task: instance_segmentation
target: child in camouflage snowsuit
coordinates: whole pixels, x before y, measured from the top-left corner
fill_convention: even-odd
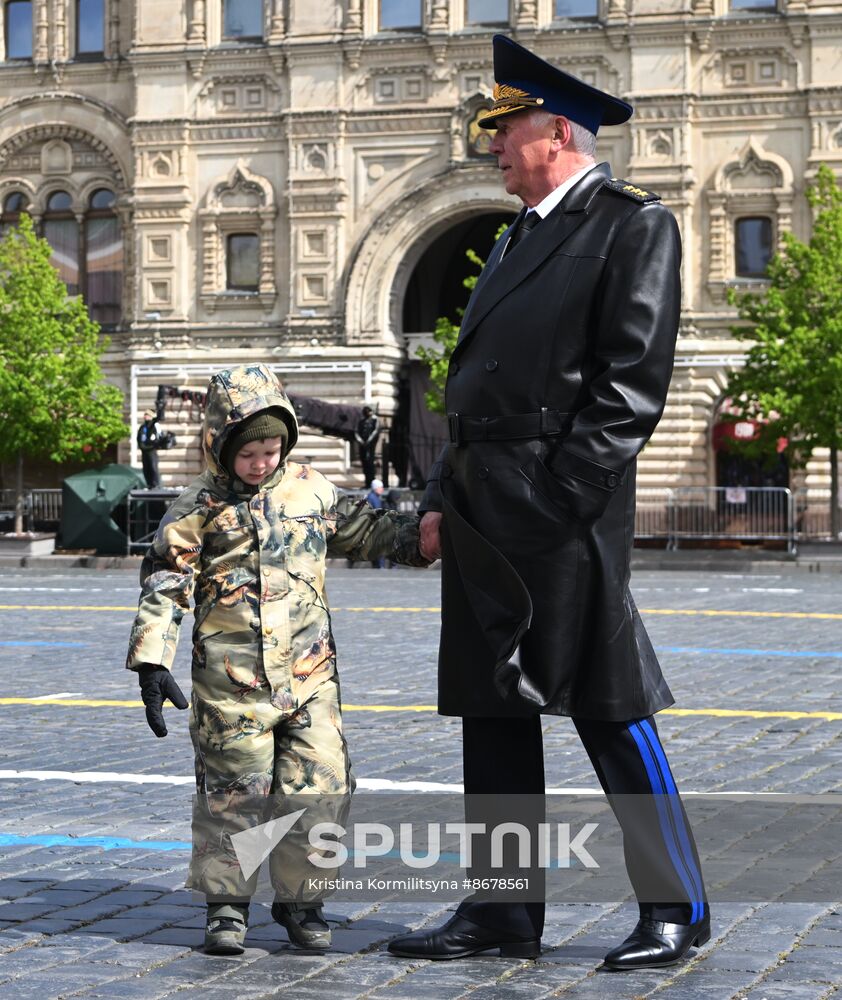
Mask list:
[[[273,374],[262,364],[218,372],[209,384],[203,434],[207,470],[187,488],[166,514],[141,568],[142,593],[132,631],[127,666],[138,672],[149,723],[159,737],[167,734],[160,707],[167,696],[181,709],[188,705],[170,673],[181,621],[194,597],[191,733],[195,751],[197,794],[193,820],[193,849],[188,886],[207,894],[206,951],[233,954],[242,953],[250,898],[256,888],[256,873],[245,879],[229,837],[266,821],[265,805],[299,793],[321,793],[323,800],[347,800],[354,786],[343,732],[335,648],[324,585],[326,555],[340,555],[357,561],[388,557],[405,565],[428,565],[418,552],[418,525],[416,516],[377,509],[346,497],[313,468],[286,460],[299,435],[294,411]],[[294,830],[285,836],[269,857],[276,898],[272,913],[301,947],[325,947],[331,937],[318,903],[302,901],[301,888],[308,850],[306,831]]]

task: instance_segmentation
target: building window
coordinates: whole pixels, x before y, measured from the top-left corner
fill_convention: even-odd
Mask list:
[[[380,0],[379,30],[396,30],[417,29],[421,27],[422,19],[421,5],[420,0]]]
[[[32,4],[29,0],[9,0],[5,5],[5,51],[7,60],[22,59],[31,59],[33,47]]]
[[[467,0],[466,17],[466,23],[470,25],[505,24],[509,22],[509,0]]]
[[[52,262],[65,284],[70,295],[77,295],[80,289],[79,244],[79,228],[77,220],[72,210],[72,199],[67,192],[59,191],[52,194],[49,198],[43,218],[43,235],[53,249]]]
[[[258,40],[263,37],[263,0],[223,0],[223,38],[227,40],[245,41]]]
[[[777,10],[777,0],[730,0],[730,10]]]
[[[121,320],[121,297],[123,270],[123,245],[120,224],[115,211],[116,196],[108,189],[98,189],[91,195],[85,219],[85,298],[91,318],[104,326],[116,326]]]
[[[77,4],[76,41],[76,48],[77,56],[86,57],[101,56],[104,51],[104,0],[78,0]]]
[[[598,0],[555,0],[555,17],[559,19],[596,19],[598,16]]]
[[[735,244],[736,276],[746,278],[765,278],[768,264],[772,256],[772,220],[768,217],[748,217],[737,219],[735,223]]]
[[[17,226],[19,222],[21,213],[27,209],[28,205],[28,201],[25,195],[19,192],[14,192],[7,195],[3,202],[2,209],[2,213],[0,213],[0,239],[8,232],[8,230]]]
[[[201,303],[206,309],[254,307],[270,310],[276,301],[276,256],[275,219],[277,212],[273,188],[267,179],[251,172],[241,159],[232,168],[229,174],[219,177],[209,188],[205,207],[199,213],[202,229],[202,268]]]
[[[260,240],[258,234],[246,233],[229,234],[226,243],[226,269],[227,277],[226,288],[231,290],[257,292],[259,288],[260,274]]]

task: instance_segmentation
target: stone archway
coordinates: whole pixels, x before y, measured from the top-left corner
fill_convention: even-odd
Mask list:
[[[475,222],[479,217],[490,214],[514,216],[519,207],[503,192],[496,167],[485,165],[453,168],[432,178],[388,207],[374,222],[359,244],[351,260],[344,283],[346,331],[349,344],[376,344],[403,349],[404,303],[416,266],[433,244],[448,232],[465,223]]]
[[[514,217],[513,212],[477,212],[458,221],[433,240],[423,237],[426,248],[412,271],[404,293],[402,313],[402,329],[405,334],[430,332],[435,328],[437,317],[445,317],[457,324],[469,297],[469,291],[464,285],[464,279],[471,274],[478,274],[478,269],[467,257],[467,250],[474,250],[482,260],[487,259],[500,226],[509,224]]]

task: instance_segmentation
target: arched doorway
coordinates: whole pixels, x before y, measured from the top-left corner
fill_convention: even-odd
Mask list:
[[[464,283],[465,278],[479,273],[479,267],[468,258],[467,252],[472,249],[483,261],[487,259],[501,226],[508,225],[515,216],[512,212],[487,211],[471,213],[435,236],[418,258],[406,284],[402,312],[404,334],[429,334],[436,328],[437,318],[445,317],[457,326],[470,294]],[[398,457],[395,467],[410,486],[421,485],[446,436],[446,425],[441,415],[430,412],[424,399],[430,387],[427,366],[410,355],[404,373],[393,429],[393,446]]]
[[[422,333],[434,330],[437,318],[445,317],[458,324],[461,309],[467,304],[469,293],[463,283],[467,276],[478,273],[478,269],[466,256],[468,250],[474,250],[483,261],[488,257],[500,227],[511,223],[515,214],[497,211],[474,214],[456,223],[438,236],[423,253],[411,273],[404,297],[402,316],[404,333]]]

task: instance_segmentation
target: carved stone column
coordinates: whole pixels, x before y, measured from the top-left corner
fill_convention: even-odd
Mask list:
[[[118,59],[120,52],[120,6],[121,0],[108,0],[107,8],[108,12],[107,37],[106,42],[107,49],[106,52],[107,57],[111,59]]]
[[[53,59],[57,62],[67,61],[70,57],[67,33],[67,0],[54,0],[53,9],[54,36],[53,41]]]
[[[282,40],[286,34],[286,30],[284,10],[284,0],[271,0],[271,10],[269,28],[269,42],[277,42]]]
[[[48,62],[50,57],[49,50],[49,23],[48,0],[36,0],[34,7],[35,13],[34,24],[35,28],[34,37],[33,62],[37,64]]]
[[[536,0],[519,0],[517,6],[516,19],[517,27],[521,29],[531,29],[537,27],[537,4]]]
[[[709,206],[708,257],[708,269],[707,280],[708,290],[716,302],[724,302],[727,277],[727,223],[725,201],[725,194],[720,192],[712,192],[708,194]]]
[[[188,42],[199,45],[205,45],[207,36],[206,17],[206,0],[193,0],[192,9],[192,14],[188,31]]]
[[[606,22],[611,23],[626,22],[628,19],[627,0],[608,0],[606,12]]]
[[[436,32],[447,31],[449,27],[449,9],[447,0],[432,0],[429,29]]]
[[[784,249],[784,244],[783,237],[785,233],[792,231],[792,203],[793,199],[791,194],[779,194],[776,196],[777,206],[777,220],[776,247],[779,252]]]
[[[362,13],[362,5],[361,0],[348,0],[345,27],[346,32],[358,33],[362,31],[363,26]]]

